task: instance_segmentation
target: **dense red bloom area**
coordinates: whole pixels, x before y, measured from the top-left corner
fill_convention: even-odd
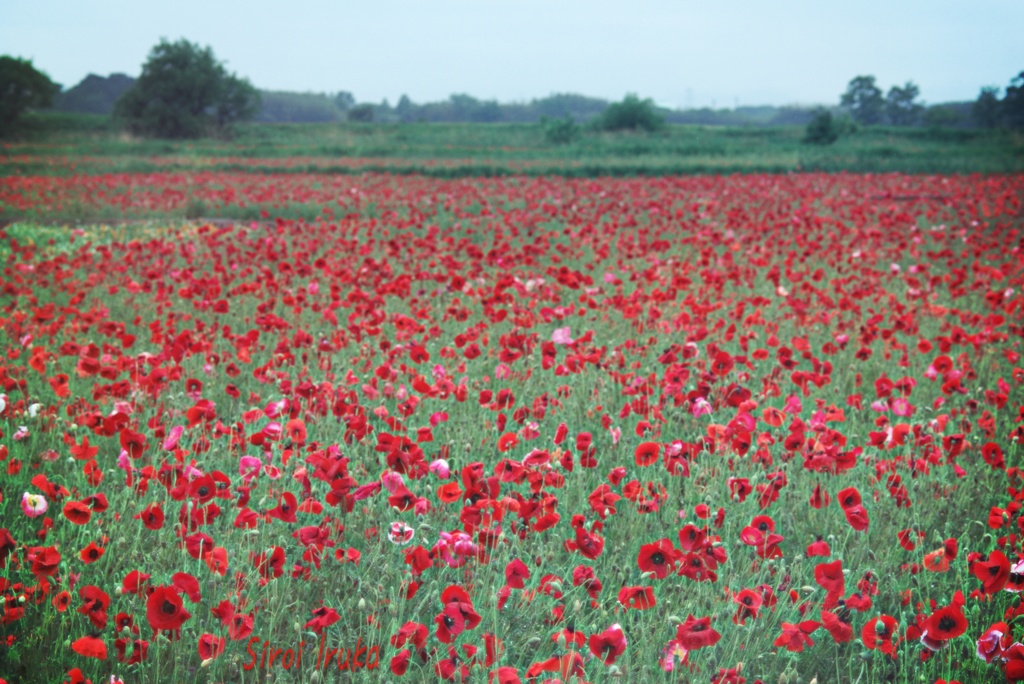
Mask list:
[[[4,178],[0,204],[13,210],[184,211],[189,202],[258,219],[142,229],[73,228],[53,243],[3,235],[0,253],[0,466],[5,516],[0,534],[0,623],[15,636],[38,629],[71,665],[112,653],[145,676],[155,659],[228,677],[252,637],[311,632],[333,647],[338,633],[363,635],[397,677],[510,681],[618,676],[646,681],[657,667],[684,681],[772,681],[800,653],[866,668],[865,678],[931,675],[973,643],[985,673],[1024,681],[1018,594],[1024,589],[1024,475],[1018,462],[1024,433],[1022,178],[817,174],[629,179],[505,178],[442,180],[414,176],[205,173]],[[309,220],[271,218],[299,207]]]

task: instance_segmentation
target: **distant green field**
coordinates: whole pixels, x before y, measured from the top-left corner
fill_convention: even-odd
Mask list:
[[[0,145],[0,175],[48,175],[189,170],[193,169],[262,172],[362,173],[367,172],[413,173],[443,177],[510,175],[604,176],[799,172],[1006,173],[1024,171],[1024,135],[1001,131],[878,127],[861,129],[824,148],[802,143],[803,127],[747,127],[672,126],[657,134],[584,132],[578,141],[563,146],[549,143],[540,124],[249,124],[240,126],[231,140],[164,141],[135,139],[118,130],[106,116],[36,114],[28,121],[21,139]]]

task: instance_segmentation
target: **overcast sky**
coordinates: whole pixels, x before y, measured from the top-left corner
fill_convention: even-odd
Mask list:
[[[508,103],[568,91],[615,100],[632,91],[670,107],[836,103],[852,76],[873,74],[883,89],[913,79],[928,103],[974,99],[982,85],[1004,86],[1024,69],[1023,0],[557,0],[389,0],[272,2],[268,0],[0,0],[0,53],[26,58],[68,88],[90,73],[137,75],[151,47],[163,37],[207,44],[230,69],[262,89],[327,92],[350,90],[359,101],[395,103],[403,93],[418,102],[442,100],[455,92]]]

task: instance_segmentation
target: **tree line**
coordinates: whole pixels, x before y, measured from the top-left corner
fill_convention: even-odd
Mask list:
[[[893,85],[884,95],[874,76],[862,75],[853,78],[840,98],[840,106],[859,124],[867,126],[886,124],[896,126],[910,126],[922,124],[932,126],[943,126],[955,122],[959,115],[952,107],[941,105],[929,108],[919,102],[920,88],[911,81],[903,85]],[[983,128],[995,128],[1001,126],[1017,129],[1024,127],[1024,70],[1011,80],[1005,91],[1005,95],[1000,100],[998,87],[990,86],[982,87],[977,99],[971,104],[970,116],[976,126]]]
[[[256,119],[267,122],[327,122],[336,121],[400,123],[429,122],[515,123],[542,122],[550,137],[562,140],[580,124],[611,130],[626,128],[655,130],[665,123],[721,125],[808,125],[808,142],[831,142],[850,124],[868,126],[960,126],[1024,128],[1024,72],[1013,78],[1001,98],[997,87],[983,87],[976,101],[927,107],[919,100],[920,90],[913,82],[892,86],[885,95],[873,76],[858,76],[850,81],[837,107],[816,109],[800,107],[737,107],[733,109],[671,110],[631,95],[619,103],[573,94],[558,94],[524,103],[505,104],[456,93],[445,101],[417,104],[404,94],[393,107],[386,99],[379,104],[360,102],[350,93],[297,93],[257,90],[248,80],[229,72],[215,57],[212,50],[182,39],[173,43],[163,39],[151,51],[137,80],[120,73],[105,77],[91,75],[66,92],[28,61],[6,56],[0,57],[0,136],[12,131],[19,116],[29,109],[52,107],[65,111],[113,114],[133,134],[181,139],[226,132],[234,122]]]

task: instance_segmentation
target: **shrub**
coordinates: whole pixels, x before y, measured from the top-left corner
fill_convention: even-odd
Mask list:
[[[803,142],[808,144],[827,145],[833,144],[840,137],[841,124],[833,117],[831,112],[823,108],[819,108],[812,119],[808,124]]]
[[[362,104],[352,108],[347,111],[346,116],[347,120],[353,122],[368,123],[374,121],[374,109],[372,105],[368,104]]]
[[[570,144],[576,141],[579,137],[581,133],[581,129],[571,116],[567,115],[563,118],[557,119],[549,119],[543,116],[541,120],[541,125],[544,131],[545,138],[550,144],[561,145]]]
[[[600,130],[611,131],[631,130],[652,132],[660,130],[664,127],[665,121],[650,98],[642,100],[635,94],[629,94],[620,102],[609,105],[595,122],[595,126]]]
[[[12,130],[19,117],[28,109],[34,107],[44,107],[51,104],[54,96],[59,92],[60,86],[52,82],[46,74],[35,69],[30,60],[23,60],[7,56],[0,56],[0,135],[4,135]]]

